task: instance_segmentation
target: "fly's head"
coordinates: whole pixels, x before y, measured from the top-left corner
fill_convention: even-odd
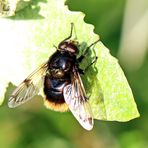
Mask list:
[[[62,53],[67,52],[72,56],[74,56],[78,53],[78,49],[79,43],[76,41],[72,40],[66,41],[68,40],[61,42],[58,46],[58,50],[59,48],[60,52],[64,52]]]

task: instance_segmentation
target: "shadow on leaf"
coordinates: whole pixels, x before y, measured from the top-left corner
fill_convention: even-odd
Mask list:
[[[93,112],[94,118],[104,120],[106,120],[106,112],[104,100],[104,97],[102,89],[100,85],[99,78],[98,80],[97,75],[99,68],[100,67],[96,67],[94,62],[93,67],[91,66],[86,70],[85,74],[81,76],[84,84],[85,89],[86,89],[87,96],[89,97],[89,101]],[[94,61],[94,59],[96,56],[95,51],[93,46],[88,52],[85,58],[81,64],[80,67],[83,69],[85,69],[87,66],[88,65]],[[82,42],[80,45],[80,53],[81,55],[88,46],[86,42]],[[97,98],[95,97],[96,95],[97,97]],[[98,58],[97,60],[99,60]]]

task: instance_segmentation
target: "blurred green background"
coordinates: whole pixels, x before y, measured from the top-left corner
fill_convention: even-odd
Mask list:
[[[0,147],[3,148],[72,148],[83,148],[81,147],[90,148],[144,148],[148,147],[148,106],[148,58],[147,54],[148,44],[148,0],[128,0],[130,1],[121,0],[68,0],[66,4],[67,4],[70,10],[77,11],[81,11],[85,13],[85,22],[95,25],[95,33],[99,34],[103,43],[109,48],[112,55],[118,58],[120,63],[123,68],[133,92],[141,117],[128,122],[123,123],[113,122],[95,121],[95,125],[93,130],[89,132],[83,129],[70,113],[59,113],[48,110],[43,106],[40,99],[32,100],[24,106],[15,109],[15,113],[7,107],[7,100],[5,101],[3,106],[1,106],[0,117]],[[35,101],[36,106],[33,105]],[[9,91],[6,96],[9,94]]]

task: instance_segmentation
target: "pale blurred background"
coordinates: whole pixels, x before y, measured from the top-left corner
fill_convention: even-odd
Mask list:
[[[70,10],[77,11],[81,11],[86,14],[85,21],[95,26],[95,33],[99,34],[103,43],[110,49],[111,54],[119,59],[119,62],[123,68],[131,87],[141,115],[141,117],[126,123],[110,122],[96,121],[94,129],[90,132],[84,131],[70,113],[66,113],[62,114],[47,110],[39,99],[33,100],[29,103],[13,111],[7,107],[7,100],[5,101],[3,106],[0,107],[0,147],[3,148],[83,148],[81,147],[90,148],[148,148],[148,81],[148,16],[148,0],[74,0],[68,0],[67,4]],[[34,100],[37,106],[33,106]],[[7,92],[6,97],[8,96],[9,92]]]

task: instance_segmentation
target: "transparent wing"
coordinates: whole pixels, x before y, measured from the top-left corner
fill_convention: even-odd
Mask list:
[[[43,88],[44,77],[47,69],[47,63],[46,63],[42,65],[27,77],[13,92],[8,101],[8,106],[11,108],[17,107],[18,106],[32,98],[34,96],[38,94],[41,88]]]
[[[65,101],[67,104],[70,110],[75,117],[83,127],[87,130],[91,130],[93,127],[93,118],[91,109],[88,101],[87,100],[87,99],[83,84],[80,77],[79,73],[74,69],[73,71],[72,82],[71,84],[67,85],[64,89],[64,97]]]

